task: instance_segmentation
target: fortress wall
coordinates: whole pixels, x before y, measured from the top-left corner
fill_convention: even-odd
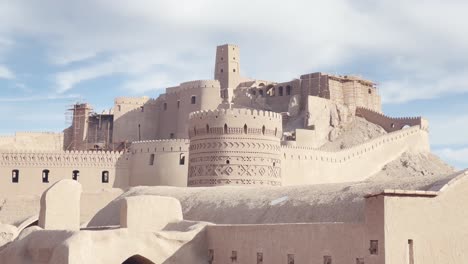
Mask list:
[[[274,85],[275,92],[274,96],[272,96],[266,95],[266,102],[271,108],[270,110],[274,112],[288,112],[288,108],[290,100],[291,97],[295,94],[301,93],[298,91],[299,85],[299,84],[298,80],[294,81],[281,83]],[[287,87],[289,86],[291,90],[290,95],[287,95]],[[281,86],[283,90],[283,95],[280,94],[280,90]]]
[[[130,160],[131,164],[130,173],[130,186],[137,186],[141,185],[152,186],[158,185],[177,186],[183,187],[187,186],[188,163],[189,155],[188,151],[189,145],[189,140],[185,139],[175,139],[173,140],[161,140],[149,141],[133,142],[130,148],[131,155]]]
[[[281,185],[281,173],[280,140],[282,134],[281,115],[277,113],[243,109],[229,109],[227,110],[202,111],[191,114],[189,123],[190,153],[188,180],[188,186],[242,185]]]
[[[395,118],[389,117],[380,113],[367,108],[357,107],[356,110],[356,115],[364,118],[368,121],[378,125],[384,128],[387,132],[391,132],[400,130],[406,126],[418,126],[422,129],[427,130],[428,128],[428,121],[421,117],[411,117]]]
[[[26,194],[31,195],[39,195],[46,189],[56,182],[62,179],[72,179],[73,171],[78,170],[79,172],[78,181],[83,185],[83,189],[89,191],[111,188],[124,188],[128,187],[128,155],[116,152],[58,151],[31,152],[23,151],[4,151],[0,153],[0,193],[8,195]],[[19,170],[19,180],[17,184],[12,182],[12,170]],[[109,183],[102,183],[102,171],[109,171]],[[42,183],[42,174],[43,170],[49,170],[48,183]]]
[[[0,136],[0,150],[54,150],[58,151],[63,150],[64,138],[64,133],[42,132],[16,132],[14,136]]]
[[[261,263],[277,264],[292,263],[324,263],[324,256],[330,256],[333,263],[356,263],[356,258],[363,258],[368,252],[366,247],[368,243],[365,239],[365,226],[361,224],[335,223],[318,223],[316,224],[280,224],[258,225],[216,225],[207,227],[207,233],[208,253],[211,249],[213,253],[213,264],[232,263],[256,264]],[[233,250],[237,257],[237,262],[232,261]],[[263,262],[257,262],[259,252],[262,256]]]
[[[157,100],[150,99],[147,97],[131,98],[133,97],[120,97],[115,99],[114,107],[113,142],[116,143],[127,141],[150,140],[157,138],[158,114],[159,107]]]
[[[345,97],[345,94],[345,90],[342,83],[338,81],[333,79],[329,79],[329,83],[330,99],[337,103],[341,104],[345,104],[349,101],[345,102],[345,98],[348,99],[349,94],[347,92]]]
[[[315,184],[320,183],[350,182],[363,180],[376,173],[386,164],[399,156],[404,152],[429,152],[428,132],[416,126],[404,130],[396,131],[380,137],[371,140],[363,144],[343,150],[335,152],[327,151],[322,151],[306,147],[286,146],[282,145],[283,185]]]
[[[172,134],[172,138],[188,138],[187,131],[187,123],[190,113],[204,109],[216,109],[222,101],[220,95],[220,85],[218,80],[199,80],[198,81],[194,81],[183,83],[176,89],[175,88],[171,89],[170,93],[167,93],[161,104],[160,121],[165,126],[160,126],[159,137],[163,139],[170,139]],[[192,97],[195,96],[195,103],[192,105]],[[167,106],[164,111],[164,102]]]

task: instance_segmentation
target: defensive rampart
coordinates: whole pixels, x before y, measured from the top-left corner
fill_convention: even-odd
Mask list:
[[[159,185],[176,186],[182,187],[187,185],[188,161],[188,157],[189,139],[175,139],[173,140],[158,140],[133,142],[130,148],[131,156],[131,164],[130,173],[131,171],[130,186],[137,186],[142,185],[151,186]]]
[[[84,190],[89,191],[115,187],[122,188],[128,187],[128,155],[120,152],[62,151],[1,151],[0,157],[0,194],[40,194],[54,183],[62,179],[76,179],[82,184]]]
[[[322,151],[311,148],[286,145],[282,146],[283,157],[284,185],[328,183],[360,181],[365,179],[381,170],[383,166],[398,157],[405,152],[429,152],[428,132],[417,126],[393,132],[371,140],[363,144],[339,151]]]
[[[428,130],[428,121],[421,117],[407,117],[397,118],[389,117],[380,113],[367,108],[357,107],[356,110],[356,116],[363,117],[368,121],[378,125],[384,128],[387,132],[391,132],[395,131],[400,130],[405,127],[419,126],[421,129]]]

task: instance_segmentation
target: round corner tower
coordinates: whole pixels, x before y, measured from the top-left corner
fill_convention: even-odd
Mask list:
[[[282,118],[280,114],[272,112],[268,112],[246,109],[222,109],[210,111],[202,111],[191,113],[189,120],[189,136],[190,140],[189,159],[188,186],[248,185],[281,186],[282,182],[281,173],[281,152],[280,139],[282,135]]]

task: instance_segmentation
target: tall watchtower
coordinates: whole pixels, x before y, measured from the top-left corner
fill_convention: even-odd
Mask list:
[[[223,98],[228,99],[229,95],[233,92],[229,92],[229,88],[231,91],[236,88],[240,81],[240,51],[238,46],[229,44],[225,44],[217,47],[216,53],[215,70],[214,75],[214,79],[219,81],[221,86],[221,94]]]

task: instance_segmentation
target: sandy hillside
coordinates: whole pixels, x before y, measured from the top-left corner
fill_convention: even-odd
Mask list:
[[[324,144],[320,149],[334,151],[355,146],[363,143],[371,139],[378,137],[387,133],[383,128],[364,119],[360,117],[354,117],[351,121],[340,126],[334,129],[334,134],[337,134],[333,139],[332,137],[330,142]]]

